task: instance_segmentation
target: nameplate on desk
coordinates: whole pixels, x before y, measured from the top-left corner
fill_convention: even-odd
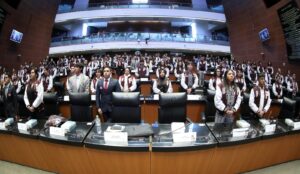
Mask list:
[[[141,83],[142,82],[149,81],[148,78],[140,78]]]
[[[264,128],[266,133],[270,132],[274,132],[276,128],[276,124],[268,124],[270,125],[265,125]]]
[[[104,139],[106,143],[116,143],[127,144],[128,142],[128,133],[126,132],[109,132],[105,131],[104,134]]]
[[[154,94],[153,97],[154,100],[159,100],[159,95],[158,94]]]
[[[233,129],[232,132],[232,137],[243,137],[248,135],[248,128],[235,128],[237,129]]]
[[[296,129],[300,129],[300,122],[294,122],[293,128]]]
[[[300,122],[295,122],[292,120],[288,118],[284,120],[286,121],[285,122],[288,126],[293,127],[294,130],[299,129],[300,129]]]
[[[194,142],[196,141],[197,133],[195,132],[188,132],[184,133],[179,133],[173,134],[173,142],[175,143],[190,142]]]
[[[18,126],[18,130],[25,131],[27,131],[28,127],[29,126],[25,123],[18,123],[17,126]]]
[[[96,95],[91,95],[91,100],[94,101],[96,100]]]
[[[27,128],[32,128],[37,125],[37,120],[35,119],[31,119],[25,123],[27,126]]]
[[[69,99],[70,101],[69,96],[64,96],[64,101],[69,101]]]
[[[50,135],[61,136],[65,136],[65,129],[57,127],[50,127],[49,129],[49,133]]]
[[[6,130],[6,126],[5,122],[0,122],[0,129],[2,130]]]
[[[199,100],[200,99],[200,95],[187,95],[187,100]]]

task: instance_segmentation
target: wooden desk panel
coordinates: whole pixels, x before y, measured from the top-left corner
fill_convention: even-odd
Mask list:
[[[212,159],[216,149],[212,148],[213,149],[208,149],[195,151],[181,152],[152,152],[151,155],[151,173],[156,174],[185,174],[183,173],[192,174],[209,174],[212,167],[216,167],[217,166],[213,166],[214,162]]]
[[[79,146],[65,145],[47,142],[45,141],[41,141],[42,143],[42,148],[47,151],[44,155],[47,160],[48,163],[53,163],[53,167],[55,172],[57,173],[64,174],[70,174],[70,173],[74,174],[93,173],[93,170],[84,148],[85,147]]]
[[[91,168],[93,169],[92,173],[99,174],[150,174],[150,152],[125,152],[98,150],[100,149],[85,148],[89,161],[89,162],[92,166]]]

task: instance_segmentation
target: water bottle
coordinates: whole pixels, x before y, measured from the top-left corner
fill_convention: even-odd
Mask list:
[[[98,115],[96,115],[95,122],[96,130],[97,134],[101,134],[102,130],[101,129],[101,122]]]

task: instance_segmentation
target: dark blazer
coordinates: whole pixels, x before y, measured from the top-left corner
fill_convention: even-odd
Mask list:
[[[15,117],[18,113],[18,107],[17,96],[16,91],[13,85],[10,84],[8,88],[8,92],[6,97],[5,94],[5,88],[2,89],[1,92],[3,98],[4,108],[5,116],[8,117]]]
[[[101,108],[102,112],[111,112],[112,110],[112,92],[120,92],[121,90],[119,85],[118,80],[112,78],[111,77],[108,85],[108,89],[106,90],[104,90],[104,79],[99,79],[96,88],[96,100],[97,108]]]

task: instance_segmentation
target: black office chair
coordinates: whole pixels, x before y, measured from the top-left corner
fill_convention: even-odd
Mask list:
[[[55,91],[56,91],[57,96],[59,97],[63,97],[65,93],[64,84],[61,82],[54,82],[53,86]]]
[[[172,122],[185,122],[187,119],[187,114],[186,116],[187,108],[186,110],[187,100],[187,94],[185,93],[162,93],[159,95],[159,99],[158,118],[158,122],[160,123],[164,123],[168,124]]]
[[[207,102],[205,107],[205,111],[201,113],[202,121],[203,122],[214,122],[215,120],[216,108],[214,102],[215,91],[213,90],[208,89],[207,92]]]
[[[138,92],[113,92],[112,99],[112,107],[111,118],[111,122],[118,123],[140,123],[141,121],[141,117],[140,98],[140,93]]]
[[[140,80],[138,79],[136,79],[136,83],[137,87],[135,91],[133,92],[141,92],[141,87]]]
[[[27,108],[26,107],[24,100],[24,95],[19,94],[18,96],[17,94],[18,106],[18,115],[22,118],[27,118],[30,114]]]
[[[58,115],[59,113],[59,111],[58,106],[59,106],[57,94],[55,93],[44,93],[43,98],[44,103],[45,107],[45,118],[47,119],[49,116],[54,115]]]
[[[250,95],[249,93],[244,93],[243,100],[240,107],[240,117],[245,120],[250,120],[255,119],[255,118],[251,109],[249,105],[249,101]]]
[[[4,103],[1,97],[0,98],[0,117],[4,117]]]
[[[71,93],[69,94],[71,109],[71,120],[75,121],[84,122],[88,122],[93,120],[92,116],[92,112],[91,97],[89,94],[90,93]]]
[[[282,103],[280,112],[278,118],[284,119],[285,118],[295,118],[296,114],[296,101],[286,97],[283,98],[283,103]]]

